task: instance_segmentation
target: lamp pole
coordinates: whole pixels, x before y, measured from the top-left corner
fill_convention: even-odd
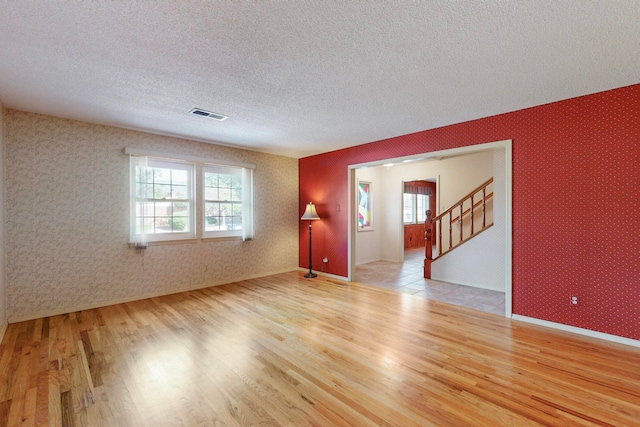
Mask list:
[[[313,278],[317,277],[317,274],[313,273],[312,270],[312,222],[313,221],[309,220],[309,266],[308,264],[309,272],[303,277],[309,278]]]

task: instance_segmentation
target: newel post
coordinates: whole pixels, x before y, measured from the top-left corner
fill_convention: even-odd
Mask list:
[[[425,239],[425,249],[424,272],[424,278],[429,279],[431,278],[432,247],[432,214],[431,210],[426,210],[426,217],[424,225]]]

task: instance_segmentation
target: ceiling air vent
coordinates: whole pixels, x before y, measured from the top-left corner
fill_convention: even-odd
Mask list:
[[[227,119],[229,117],[224,115],[197,108],[195,108],[190,111],[190,113],[219,121],[223,121]]]

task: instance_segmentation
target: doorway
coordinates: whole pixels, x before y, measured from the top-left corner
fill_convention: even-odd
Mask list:
[[[408,250],[419,248],[425,248],[425,240],[424,223],[426,219],[426,211],[430,210],[434,216],[436,211],[437,187],[437,178],[427,178],[425,179],[403,181],[402,187],[402,204],[403,214],[402,216],[404,236],[404,245],[405,257]]]
[[[403,203],[397,188],[404,182],[395,180],[397,173],[390,164],[398,165],[415,162],[427,162],[433,160],[451,159],[469,154],[489,151],[500,154],[494,157],[495,181],[502,199],[496,217],[495,247],[489,251],[500,256],[491,257],[495,265],[492,281],[505,294],[504,315],[511,317],[511,163],[511,140],[490,143],[394,159],[385,159],[380,161],[349,166],[350,196],[349,210],[349,280],[355,280],[357,261],[373,261],[401,263],[404,259]],[[378,235],[376,241],[373,234],[368,236],[369,243],[365,248],[380,247],[379,257],[368,260],[358,259],[358,252],[363,250],[357,244],[357,230],[353,213],[355,208],[354,198],[355,194],[356,172],[363,168],[371,169],[384,164],[388,167],[380,169],[377,187],[375,177],[373,181],[374,198],[381,191],[385,191],[386,187],[395,186],[397,196],[382,205],[374,205],[376,222],[374,228]],[[434,199],[438,206],[435,211],[438,212],[443,190],[440,188]],[[458,172],[463,175],[473,173],[473,168],[467,168]],[[482,256],[488,250],[480,250]]]

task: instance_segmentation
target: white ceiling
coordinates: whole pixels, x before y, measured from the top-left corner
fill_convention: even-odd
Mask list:
[[[0,100],[6,107],[291,156],[300,157],[628,85],[640,83],[640,0],[327,1],[139,1],[135,2],[0,0]],[[226,115],[230,118],[221,122],[188,114],[194,106]]]

